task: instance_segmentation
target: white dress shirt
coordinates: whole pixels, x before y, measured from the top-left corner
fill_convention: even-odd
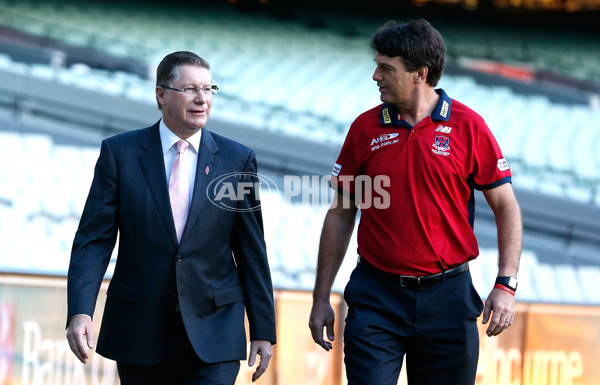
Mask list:
[[[161,119],[159,126],[159,130],[162,146],[164,158],[167,181],[168,186],[172,166],[174,162],[177,152],[175,145],[180,139],[177,135],[170,130]],[[183,155],[183,159],[186,165],[189,177],[190,194],[190,198],[189,202],[191,203],[196,174],[198,156],[200,145],[202,130],[199,131],[187,139],[187,141],[190,145]]]

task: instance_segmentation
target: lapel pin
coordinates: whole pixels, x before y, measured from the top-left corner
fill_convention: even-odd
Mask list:
[[[205,170],[205,174],[208,175],[210,171],[209,166],[206,166]]]

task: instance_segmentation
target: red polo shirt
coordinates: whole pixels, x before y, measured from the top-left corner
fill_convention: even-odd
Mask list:
[[[360,222],[358,230],[358,252],[371,263],[382,270],[398,274],[415,275],[434,274],[476,258],[479,252],[473,229],[474,203],[474,189],[489,189],[511,181],[511,172],[494,137],[482,117],[461,103],[449,98],[442,89],[437,89],[441,99],[432,114],[413,127],[399,117],[396,106],[383,104],[361,114],[352,124],[332,173],[332,187],[361,201]]]

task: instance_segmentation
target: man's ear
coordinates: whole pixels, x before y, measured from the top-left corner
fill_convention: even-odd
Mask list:
[[[157,102],[160,106],[164,106],[166,105],[165,96],[165,92],[164,88],[158,86],[157,85],[155,89],[156,93],[156,98]]]
[[[418,68],[415,72],[415,84],[424,83],[427,81],[428,70],[428,67],[424,66]]]

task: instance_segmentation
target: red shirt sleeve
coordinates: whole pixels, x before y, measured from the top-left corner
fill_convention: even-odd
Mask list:
[[[351,126],[349,130],[339,155],[333,167],[331,181],[331,188],[332,188],[341,194],[354,198],[355,188],[354,182],[359,171],[359,163],[357,147],[355,143],[356,139],[356,134],[358,129],[355,121]]]
[[[487,124],[482,120],[478,125],[473,140],[473,171],[470,177],[473,187],[480,190],[493,188],[505,183],[511,183],[511,171],[507,161],[504,157],[498,144]]]

